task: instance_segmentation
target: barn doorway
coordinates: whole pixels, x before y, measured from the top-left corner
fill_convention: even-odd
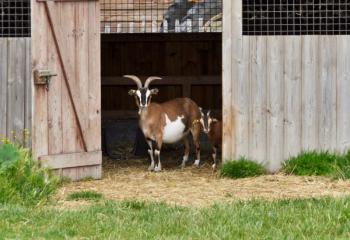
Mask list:
[[[143,81],[149,76],[159,76],[163,78],[151,84],[160,90],[158,96],[152,99],[156,102],[162,102],[179,97],[189,97],[205,110],[211,110],[215,116],[221,118],[222,98],[221,80],[222,76],[222,0],[101,0],[100,4],[101,10],[101,68],[102,132],[102,146],[104,155],[111,159],[124,161],[135,154],[139,157],[147,157],[146,151],[134,148],[137,135],[138,119],[137,110],[134,99],[128,95],[128,90],[135,87],[134,83],[122,77],[127,74],[138,75]],[[208,161],[210,148],[204,133],[201,140],[203,154],[201,159]],[[180,143],[178,146],[165,146],[164,152],[178,152],[179,156],[182,155],[182,147]]]

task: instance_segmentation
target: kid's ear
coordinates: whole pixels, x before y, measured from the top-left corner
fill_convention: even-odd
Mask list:
[[[202,115],[203,115],[203,111],[202,107],[199,107],[199,110]]]
[[[136,94],[136,90],[130,89],[132,90],[129,90],[128,94],[131,96],[137,95]]]
[[[151,95],[157,95],[159,91],[157,88],[152,89],[149,91],[151,91]]]

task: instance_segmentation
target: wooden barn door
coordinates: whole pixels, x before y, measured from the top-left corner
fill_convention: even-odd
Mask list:
[[[57,170],[60,175],[76,180],[86,177],[101,178],[101,164],[102,160],[101,145],[100,86],[100,24],[99,19],[100,13],[99,2],[95,0],[31,0],[32,14],[32,32],[33,102],[33,154],[43,165]],[[49,84],[44,84],[49,74],[58,74],[53,76]]]

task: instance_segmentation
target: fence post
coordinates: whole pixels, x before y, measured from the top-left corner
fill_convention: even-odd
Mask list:
[[[191,19],[187,19],[186,22],[186,28],[187,32],[192,32],[192,20]]]
[[[163,22],[163,32],[166,33],[168,32],[168,21],[164,19]]]
[[[110,33],[111,31],[111,26],[107,24],[106,24],[104,28],[104,33]]]
[[[204,23],[204,19],[203,18],[199,18],[198,21],[198,31],[200,32],[204,32],[203,23]]]
[[[144,33],[145,31],[146,33],[146,24],[145,20],[146,20],[145,16],[141,16],[141,28],[140,32]]]
[[[156,33],[158,29],[157,28],[157,23],[156,18],[154,15],[152,18],[152,33]]]
[[[175,32],[180,32],[180,23],[179,19],[176,19],[175,22]]]
[[[121,33],[122,32],[122,28],[121,23],[118,23],[117,26],[117,33]]]
[[[129,33],[134,33],[134,22],[130,22],[129,25]]]

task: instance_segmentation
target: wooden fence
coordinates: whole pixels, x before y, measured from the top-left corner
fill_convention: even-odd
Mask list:
[[[19,134],[25,129],[31,130],[31,80],[31,43],[30,38],[0,38],[0,136],[6,136],[12,138],[14,133]]]
[[[224,133],[225,138],[223,150],[225,158],[237,157],[243,155],[264,163],[272,170],[278,169],[282,161],[297,154],[303,150],[328,150],[342,152],[350,148],[350,110],[349,103],[350,81],[350,36],[242,36],[241,2],[226,0],[224,19],[223,54],[224,69],[223,84],[223,101],[224,113],[223,117],[225,122]],[[236,113],[235,123],[231,120]]]

